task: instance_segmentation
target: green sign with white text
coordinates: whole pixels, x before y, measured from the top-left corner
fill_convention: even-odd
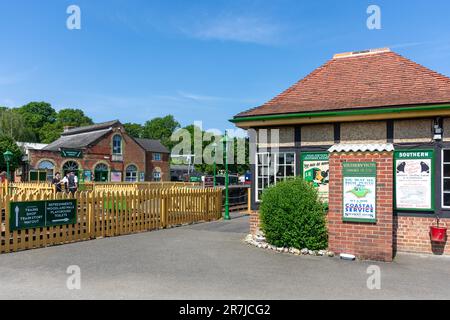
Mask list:
[[[83,157],[83,153],[82,150],[61,150],[61,157],[66,158],[81,158]]]
[[[70,199],[66,200],[55,200],[41,201],[19,202],[10,202],[10,231],[54,226],[64,225],[68,225],[77,223],[77,201],[74,199]]]

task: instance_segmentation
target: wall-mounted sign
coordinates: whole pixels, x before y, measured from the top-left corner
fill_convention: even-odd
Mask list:
[[[303,178],[308,182],[312,183],[318,190],[319,197],[324,203],[328,203],[329,195],[329,153],[320,152],[322,153],[302,153],[301,158]]]
[[[403,210],[434,211],[435,207],[433,199],[434,193],[434,152],[431,150],[407,150],[395,152],[395,209]]]
[[[122,172],[118,171],[111,171],[111,182],[122,182]]]
[[[83,173],[83,181],[86,182],[91,182],[92,180],[92,172],[89,170],[84,170]]]
[[[343,220],[346,221],[357,222],[374,223],[377,221],[376,216],[376,204],[377,164],[374,162],[343,162]]]
[[[81,158],[83,157],[83,153],[82,150],[72,150],[64,149],[62,150],[61,151],[61,157],[66,158]]]
[[[74,224],[77,223],[77,217],[76,213],[77,209],[77,202],[74,198],[69,200],[55,200],[43,201],[21,202],[10,202],[10,231],[34,228],[47,227],[53,226]]]

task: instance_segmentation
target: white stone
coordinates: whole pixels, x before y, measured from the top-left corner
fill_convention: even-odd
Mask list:
[[[301,250],[301,254],[306,255],[310,252],[309,251],[307,248],[305,248]]]
[[[331,251],[328,251],[327,254],[328,257],[334,257],[335,255],[335,253]]]

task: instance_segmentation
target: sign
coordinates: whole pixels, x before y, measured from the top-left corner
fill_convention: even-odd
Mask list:
[[[111,174],[111,182],[122,182],[122,172],[116,171],[112,171]]]
[[[89,170],[84,170],[83,173],[83,181],[86,182],[91,182],[92,180],[92,172]]]
[[[214,176],[205,176],[204,179],[204,187],[206,188],[210,188],[214,187]]]
[[[83,153],[82,150],[61,150],[61,157],[66,158],[81,158],[83,157]]]
[[[328,203],[329,195],[329,153],[302,153],[301,157],[302,169],[303,176],[304,180],[313,184],[317,188],[320,199],[325,203]]]
[[[434,211],[434,203],[433,199],[434,193],[434,152],[431,150],[407,150],[403,151],[396,151],[394,155],[395,163],[395,205],[396,209],[403,210],[430,211]]]
[[[10,231],[34,228],[48,227],[53,226],[74,224],[77,223],[77,217],[76,213],[77,209],[77,201],[73,199],[67,200],[32,201],[28,202],[10,202]]]
[[[377,171],[377,166],[375,162],[343,162],[343,221],[357,222],[376,223],[376,185],[377,181],[376,177]]]

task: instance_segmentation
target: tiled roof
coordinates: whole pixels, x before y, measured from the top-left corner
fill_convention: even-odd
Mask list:
[[[393,144],[336,144],[328,150],[330,153],[337,152],[382,152],[386,151],[391,152],[395,149]]]
[[[252,116],[329,111],[336,111],[354,109],[434,104],[450,103],[450,78],[442,75],[386,49],[335,55],[334,58],[264,105],[238,114],[235,118]]]
[[[135,138],[136,142],[145,150],[150,152],[165,153],[170,153],[170,151],[158,140],[149,139]]]
[[[61,134],[64,135],[62,136],[77,134],[85,132],[97,131],[100,130],[107,129],[115,125],[121,124],[119,120],[112,120],[114,121],[103,122],[105,123],[100,123],[92,125],[75,128],[68,130]]]
[[[61,136],[60,138],[47,146],[43,150],[55,151],[59,151],[61,148],[66,149],[81,149],[87,147],[92,144],[113,130],[109,128],[107,129],[87,132],[77,133],[79,134],[65,135]]]

